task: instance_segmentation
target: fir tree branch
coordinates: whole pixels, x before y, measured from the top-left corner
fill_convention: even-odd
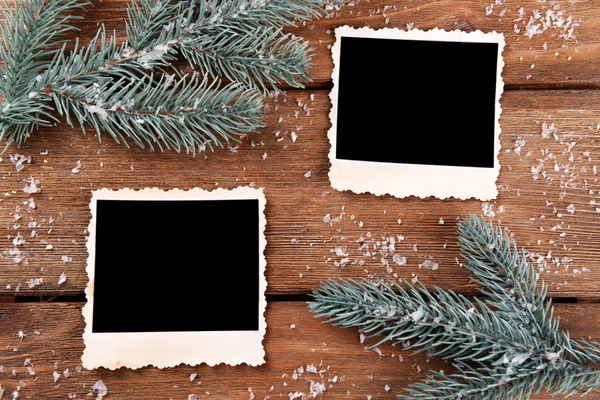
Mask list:
[[[328,9],[338,8],[343,4],[343,0],[210,0],[198,3],[197,14],[199,18],[198,23],[204,27],[210,28],[220,25],[229,26],[239,24],[243,24],[255,27],[262,26],[280,27],[289,26],[294,26],[296,23],[322,17]]]
[[[538,291],[536,273],[505,231],[474,216],[459,222],[459,242],[462,252],[475,276],[474,280],[484,286],[482,290],[490,299],[471,301],[456,293],[438,288],[431,292],[421,284],[417,285],[351,280],[330,280],[313,292],[314,301],[309,303],[309,309],[327,322],[344,327],[357,327],[359,331],[382,339],[373,346],[388,341],[405,344],[415,352],[426,351],[431,355],[454,360],[456,372],[449,375],[432,371],[433,378],[410,386],[401,399],[501,399],[528,398],[544,388],[555,394],[572,395],[578,393],[587,393],[600,387],[600,371],[594,367],[600,362],[598,343],[582,339],[572,340],[568,333],[559,331],[559,323],[549,302],[544,302],[546,287],[542,281]]]
[[[139,4],[136,0],[132,1],[128,8],[128,19],[126,30],[129,44],[133,50],[144,50],[150,47],[166,43],[173,39],[169,33],[182,13],[186,3],[172,0],[140,0]]]
[[[568,335],[559,332],[559,319],[554,317],[554,309],[550,301],[546,300],[547,286],[544,282],[538,282],[538,275],[531,264],[527,261],[525,250],[518,251],[515,241],[510,238],[509,234],[499,226],[495,227],[490,223],[472,215],[458,223],[459,243],[462,257],[467,261],[466,267],[475,274],[470,280],[480,285],[479,290],[488,297],[487,302],[509,320],[530,327],[532,333],[557,343],[564,349],[566,357],[581,363],[600,364],[600,351],[597,343],[589,343],[582,339],[571,340]]]
[[[255,131],[262,126],[262,100],[258,92],[247,91],[239,84],[235,83],[217,89],[218,82],[209,83],[208,79],[201,79],[197,73],[189,77],[178,78],[165,76],[155,81],[153,76],[137,79],[132,79],[124,76],[114,84],[109,80],[101,84],[67,86],[62,88],[52,87],[45,94],[52,98],[60,115],[65,115],[68,123],[73,127],[73,115],[83,130],[87,124],[92,127],[101,138],[102,132],[108,132],[116,141],[127,144],[131,141],[141,147],[181,150],[194,153],[235,140],[241,135]]]
[[[520,253],[516,248],[516,244],[509,238],[508,233],[481,220],[474,215],[461,221],[458,227],[460,248],[462,257],[467,261],[466,267],[474,273],[473,281],[482,286],[478,289],[489,298],[488,302],[497,308],[501,312],[525,325],[531,326],[535,333],[544,335],[555,330],[557,321],[545,317],[552,312],[549,304],[544,305],[547,288],[545,284],[540,285],[539,291],[536,287],[539,278],[531,265],[527,262],[524,251]]]
[[[454,364],[456,372],[448,375],[437,371],[431,371],[431,377],[420,383],[411,384],[398,398],[405,400],[442,400],[465,399],[490,400],[503,399],[509,400],[516,399],[527,399],[545,389],[553,395],[561,395],[586,394],[600,386],[600,371],[590,367],[571,364],[564,368],[559,369],[551,368],[530,368],[522,371],[509,366],[503,371],[485,368],[473,368],[463,363]]]
[[[75,29],[69,22],[81,18],[69,14],[83,8],[89,2],[74,0],[17,0],[13,10],[5,3],[2,10],[6,19],[0,30],[3,44],[0,48],[0,57],[2,61],[0,68],[0,93],[4,101],[0,106],[0,141],[5,139],[7,147],[13,142],[22,143],[32,131],[40,126],[48,126],[54,118],[47,103],[33,98],[31,94],[36,83],[36,76],[49,65],[51,57],[58,50],[57,46],[64,41],[64,34]]]
[[[67,54],[66,46],[49,52],[46,47],[61,44],[54,38],[71,29],[68,13],[86,3],[78,3],[74,0],[36,0],[31,3],[19,3],[14,13],[7,12],[9,23],[2,28],[6,47],[0,51],[15,55],[16,46],[24,42],[19,35],[13,35],[12,30],[32,40],[23,44],[25,59],[7,64],[11,68],[7,82],[0,82],[0,95],[4,85],[6,103],[0,105],[0,140],[23,142],[32,130],[56,120],[52,110],[65,117],[70,125],[75,118],[82,127],[89,124],[98,132],[105,130],[118,141],[127,142],[126,138],[141,146],[181,149],[194,153],[212,144],[219,145],[241,134],[255,131],[261,124],[256,111],[260,109],[256,89],[264,94],[271,89],[278,90],[280,83],[299,88],[311,78],[309,49],[302,39],[282,32],[280,28],[323,15],[325,7],[333,8],[342,4],[342,0],[212,0],[208,1],[148,0],[133,0],[128,10],[129,20],[126,27],[129,40],[119,46],[114,36],[108,37],[103,26],[86,47],[80,47],[77,41],[74,49]],[[231,115],[225,116],[210,109],[188,110],[190,104],[171,103],[186,108],[186,113],[173,109],[165,113],[155,112],[151,103],[143,101],[151,93],[174,93],[169,89],[170,79],[157,79],[155,72],[180,74],[170,65],[180,53],[193,64],[197,63],[202,74],[217,81],[224,77],[235,83],[219,91],[213,87],[206,92],[217,96],[215,105],[226,98],[237,107],[224,107]],[[119,108],[125,101],[118,96],[143,102],[148,108],[136,110]],[[100,88],[106,89],[106,97],[99,99],[93,96]],[[230,96],[236,96],[249,103],[244,107]],[[187,82],[206,82],[201,79],[193,78]],[[55,54],[53,60],[37,61]],[[14,72],[26,67],[30,69],[20,74]],[[14,92],[19,101],[9,101]],[[148,87],[143,89],[138,82],[144,82]],[[59,22],[54,26],[50,23],[54,18]],[[182,88],[188,85],[176,83],[177,87]],[[136,93],[127,97],[133,87]],[[139,124],[141,114],[145,123]],[[31,20],[30,26],[21,23]],[[178,76],[178,82],[185,78]]]
[[[345,327],[358,327],[360,332],[369,333],[370,337],[379,336],[383,338],[373,346],[389,341],[396,344],[412,341],[407,348],[416,349],[415,353],[427,351],[432,355],[479,363],[491,363],[506,364],[543,359],[546,351],[545,346],[527,331],[499,318],[481,302],[476,306],[462,295],[436,288],[435,294],[430,293],[424,286],[416,287],[406,283],[410,291],[395,283],[346,280],[337,281],[333,280],[322,284],[320,289],[313,291],[314,302],[309,303],[310,309],[319,317],[326,318],[326,322]]]
[[[270,89],[276,89],[282,83],[298,88],[304,87],[304,83],[311,79],[309,72],[310,58],[308,54],[307,43],[298,37],[282,33],[281,29],[259,26],[250,30],[246,27],[234,26],[220,29],[215,35],[198,36],[195,40],[182,41],[178,46],[181,54],[193,64],[199,66],[201,72],[209,75],[214,78],[225,75],[229,80],[243,82],[246,86],[259,89],[264,92]]]

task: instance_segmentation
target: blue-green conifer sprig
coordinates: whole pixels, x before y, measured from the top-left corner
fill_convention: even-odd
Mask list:
[[[342,279],[333,279],[322,283],[320,288],[313,290],[314,301],[309,303],[309,309],[326,322],[343,327],[355,327],[369,338],[376,339],[371,348],[386,342],[400,344],[416,353],[426,352],[431,356],[439,356],[451,362],[454,370],[451,374],[433,371],[430,376],[422,382],[412,384],[398,397],[404,399],[516,399],[527,398],[545,389],[555,395],[586,394],[600,386],[600,370],[594,367],[600,363],[600,344],[582,339],[571,339],[568,332],[562,332],[550,301],[546,299],[547,287],[527,260],[525,250],[520,251],[506,230],[476,216],[472,215],[458,223],[458,241],[466,266],[473,274],[472,281],[478,284],[485,297],[471,300],[452,291],[436,287],[431,290],[419,283]]]
[[[169,149],[191,153],[222,146],[262,127],[262,100],[269,91],[282,92],[281,85],[299,88],[312,79],[310,72],[311,50],[302,38],[284,32],[283,28],[324,15],[326,7],[339,7],[343,0],[133,0],[128,9],[127,40],[118,44],[115,33],[108,35],[103,26],[85,47],[76,39],[72,48],[63,34],[76,29],[70,23],[74,11],[81,10],[89,2],[74,0],[18,0],[14,9],[5,8],[6,21],[2,28],[4,45],[0,47],[0,55],[4,61],[0,86],[0,138],[7,147],[12,143],[22,144],[35,129],[55,125],[62,116],[70,126],[91,127],[100,139],[105,132],[121,143],[162,150]],[[194,71],[184,74],[173,65],[180,56],[188,60]]]

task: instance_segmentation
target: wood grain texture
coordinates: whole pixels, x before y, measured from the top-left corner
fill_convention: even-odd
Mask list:
[[[427,285],[437,285],[469,294],[476,293],[466,269],[461,268],[456,239],[456,222],[471,213],[492,215],[513,233],[518,244],[529,250],[532,261],[550,285],[551,296],[597,297],[599,290],[600,203],[596,164],[600,154],[599,130],[600,98],[596,91],[509,91],[503,95],[501,170],[498,183],[500,195],[492,202],[385,197],[336,191],[330,187],[328,177],[328,116],[330,104],[327,91],[290,91],[287,96],[266,101],[266,128],[231,148],[195,156],[171,152],[155,153],[136,148],[128,149],[105,136],[101,144],[93,134],[86,135],[64,126],[34,134],[22,148],[10,147],[0,164],[0,226],[4,233],[0,238],[0,295],[81,295],[86,284],[86,230],[91,216],[88,207],[92,189],[106,188],[231,188],[242,185],[263,186],[267,200],[266,255],[268,294],[306,294],[330,277],[354,277],[418,279]],[[439,121],[423,127],[422,134],[447,133],[460,139],[460,129]],[[397,266],[383,246],[390,236],[396,238],[395,252],[408,258],[407,265]],[[8,157],[18,152],[33,159],[18,173]],[[40,181],[41,192],[29,196],[21,190],[30,176]],[[211,249],[198,245],[199,267],[203,267]],[[440,264],[435,272],[419,266],[428,258]],[[557,129],[548,138],[542,136],[544,123]],[[178,235],[194,235],[193,231],[172,233],[170,238],[176,246]],[[169,265],[151,265],[150,270],[169,271]],[[377,132],[365,132],[365,140],[378,140]],[[216,263],[233,256],[219,253]],[[66,282],[58,286],[59,277],[65,272]],[[172,218],[184,218],[175,209]],[[123,221],[123,229],[136,230]],[[17,236],[26,243],[15,246]],[[295,142],[290,139],[293,130],[298,136]],[[338,264],[346,257],[349,262],[342,267]],[[35,208],[29,208],[29,198],[34,200]],[[164,287],[165,294],[178,288]],[[232,232],[231,243],[239,239]],[[80,161],[80,172],[73,172]],[[331,222],[323,222],[328,214]]]
[[[120,369],[115,371],[100,369],[90,371],[81,369],[80,359],[83,348],[82,336],[84,325],[79,304],[47,303],[31,303],[5,304],[0,307],[0,382],[6,399],[19,387],[19,399],[65,399],[70,394],[83,399],[97,380],[102,380],[109,392],[105,399],[163,399],[186,400],[191,393],[202,399],[248,399],[250,387],[256,399],[288,397],[289,393],[302,392],[310,394],[310,381],[325,383],[327,389],[322,398],[365,399],[369,395],[376,399],[391,399],[411,382],[423,379],[430,370],[451,369],[440,359],[426,360],[424,355],[414,356],[398,347],[383,345],[379,347],[383,357],[363,346],[376,343],[368,338],[362,345],[356,330],[333,327],[314,318],[304,303],[269,303],[266,315],[268,327],[264,343],[267,364],[254,368],[246,366],[182,366],[161,370],[152,367],[135,370]],[[600,305],[557,305],[557,315],[561,317],[562,328],[569,331],[572,337],[591,337],[598,339],[596,327],[600,322]],[[311,364],[323,371],[319,374],[306,372],[293,379],[294,370]],[[586,399],[599,399],[600,394],[592,393]],[[539,395],[536,399],[551,399],[550,395]],[[16,335],[20,330],[25,335],[22,340]],[[53,372],[59,373],[58,381],[54,382]],[[193,373],[198,374],[192,383],[189,377]],[[68,369],[68,378],[63,374]],[[404,359],[400,363],[398,354]]]

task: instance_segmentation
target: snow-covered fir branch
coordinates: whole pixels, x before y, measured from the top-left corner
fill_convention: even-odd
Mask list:
[[[5,10],[6,20],[2,32],[5,45],[0,47],[0,54],[5,62],[0,80],[0,93],[4,98],[0,105],[0,138],[7,146],[14,142],[21,144],[36,129],[57,123],[57,114],[71,124],[76,120],[83,130],[88,125],[100,135],[105,131],[117,141],[152,148],[182,150],[192,153],[217,146],[262,127],[262,97],[270,90],[281,91],[280,86],[301,87],[310,80],[310,50],[303,39],[284,32],[284,27],[322,16],[326,6],[341,6],[342,0],[212,0],[208,1],[158,0],[133,0],[128,10],[127,32],[128,40],[121,44],[102,27],[86,47],[76,41],[74,49],[69,50],[63,34],[74,29],[70,24],[71,12],[88,4],[75,0],[23,0],[12,10]],[[172,64],[180,56],[188,60],[195,72],[184,77]],[[231,83],[219,86],[224,80]]]
[[[551,303],[545,298],[546,286],[542,283],[538,290],[538,276],[506,231],[474,215],[459,222],[459,244],[468,269],[474,273],[472,280],[480,285],[482,293],[488,296],[485,300],[476,298],[472,301],[459,294],[439,288],[431,290],[420,284],[362,280],[332,280],[323,282],[320,288],[313,291],[314,301],[309,303],[310,310],[326,322],[345,327],[355,327],[368,337],[380,339],[372,347],[388,341],[396,344],[401,343],[405,348],[452,360],[455,371],[449,374],[432,371],[432,376],[422,382],[410,385],[399,397],[405,399],[503,399],[526,398],[544,389],[556,394],[586,393],[600,387],[600,371],[592,366],[600,363],[599,344],[581,339],[572,340],[568,333],[560,331],[558,319],[554,318]]]

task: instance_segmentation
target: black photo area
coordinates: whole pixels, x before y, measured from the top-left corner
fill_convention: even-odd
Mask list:
[[[494,140],[498,43],[445,42],[429,41],[342,37],[339,73],[336,158],[363,161],[494,168]]]
[[[97,200],[96,244],[93,319],[92,331],[97,333],[108,332],[238,331],[257,331],[259,323],[259,203],[256,199],[238,200],[147,201],[135,200]]]

